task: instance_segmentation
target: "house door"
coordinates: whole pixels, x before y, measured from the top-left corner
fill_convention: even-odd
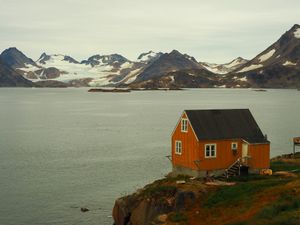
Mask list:
[[[242,162],[246,164],[247,164],[248,154],[248,144],[247,143],[243,143],[242,146]]]

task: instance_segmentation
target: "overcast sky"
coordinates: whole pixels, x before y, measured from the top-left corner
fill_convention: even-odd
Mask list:
[[[198,0],[80,0],[0,0],[0,51],[12,46],[16,47],[35,60],[44,52],[51,54],[55,53],[68,54],[78,60],[84,59],[94,54],[102,54],[119,53],[132,60],[136,59],[140,53],[150,50],[166,52],[175,49],[193,56],[200,61],[216,62],[220,63],[229,61],[238,56],[250,59],[266,48],[275,41],[287,30],[291,28],[293,24],[300,23],[300,0],[294,0]]]

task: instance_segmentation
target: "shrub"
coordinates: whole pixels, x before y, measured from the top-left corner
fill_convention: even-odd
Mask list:
[[[247,182],[243,182],[238,184],[234,186],[228,186],[220,187],[220,189],[210,195],[204,204],[205,207],[213,207],[217,205],[224,204],[230,204],[243,201],[251,202],[253,199],[253,195],[267,188],[282,184],[287,182],[287,180],[273,179],[265,179],[267,180],[262,180]]]
[[[184,213],[178,212],[174,213],[169,214],[169,215],[168,217],[171,222],[180,222],[187,221],[187,217]]]
[[[272,176],[261,175],[257,174],[249,174],[244,176],[240,176],[230,177],[228,180],[228,181],[243,182],[255,181],[259,180],[274,179]]]
[[[259,213],[257,217],[260,218],[272,219],[273,218],[281,213],[285,212],[290,211],[296,210],[300,208],[300,199],[291,196],[291,193],[285,193],[280,196],[280,197],[276,202],[269,206],[265,208]]]
[[[277,162],[271,162],[271,166],[270,166],[271,168],[274,172],[279,171],[286,171],[299,170],[300,168],[300,164],[289,162],[279,161],[275,161]]]
[[[168,196],[172,196],[176,193],[177,189],[175,186],[165,185],[158,185],[156,186],[151,186],[145,189],[143,193],[145,195],[150,197],[157,196],[163,196],[167,197]]]

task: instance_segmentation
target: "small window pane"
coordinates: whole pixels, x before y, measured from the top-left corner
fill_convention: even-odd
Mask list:
[[[181,141],[175,141],[175,153],[180,154],[182,153],[182,145]]]
[[[208,158],[215,158],[216,156],[216,152],[217,154],[216,149],[216,144],[206,144],[205,147],[205,157]]]
[[[209,157],[210,155],[210,151],[208,150],[206,150],[206,156]]]
[[[182,119],[181,122],[181,130],[183,131],[187,131],[187,125],[188,127],[187,123],[187,119]]]

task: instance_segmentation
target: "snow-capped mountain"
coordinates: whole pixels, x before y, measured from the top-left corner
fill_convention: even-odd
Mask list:
[[[94,67],[94,66],[103,65],[108,65],[112,66],[117,67],[127,62],[130,63],[130,60],[129,60],[121,55],[117,54],[105,55],[101,55],[97,54],[90,57],[86,60],[84,60],[80,63],[83,64],[90,65]]]
[[[163,76],[170,72],[188,69],[199,69],[203,67],[199,64],[197,62],[194,58],[185,54],[181,54],[178,50],[174,50],[169,53],[162,54],[159,58],[150,64],[137,76],[136,81],[138,82],[147,80]]]
[[[264,67],[276,64],[279,64],[283,66],[295,66],[299,63],[300,59],[300,25],[295,24],[291,29],[281,36],[279,40],[278,40],[273,44],[265,50],[259,54],[247,63],[235,71],[240,73],[255,70]]]
[[[49,79],[68,83],[76,81],[82,85],[100,86],[105,85],[112,85],[117,82],[117,77],[122,78],[130,73],[130,70],[136,66],[135,64],[119,54],[105,55],[95,55],[90,57],[86,60],[79,62],[70,56],[59,54],[54,54],[50,55],[45,53],[44,52],[36,62],[35,66],[26,64],[23,68],[19,68],[27,79],[29,79],[35,82],[41,80],[45,80]]]
[[[204,62],[200,62],[201,65],[208,70],[214,73],[219,74],[225,74],[230,73],[230,72],[235,70],[243,65],[248,62],[248,60],[241,58],[243,57],[239,57],[235,59],[228,63],[222,64],[208,63]]]
[[[9,48],[1,53],[0,58],[3,62],[0,68],[15,77],[21,74],[27,79],[34,82],[41,83],[45,86],[50,83],[56,85],[61,84],[75,86],[113,86],[122,87],[126,86],[139,87],[255,87],[300,87],[300,26],[296,24],[288,31],[281,36],[280,39],[265,50],[249,61],[239,57],[228,63],[222,64],[217,64],[197,62],[194,57],[181,53],[176,50],[167,53],[155,52],[151,51],[140,54],[136,60],[132,61],[119,54],[104,55],[96,54],[83,61],[78,61],[70,56],[58,54],[49,54],[43,53],[36,62],[25,56],[22,52],[15,48]],[[10,78],[6,76],[5,80],[8,81]]]
[[[156,53],[152,51],[141,54],[136,61],[131,61],[119,54],[103,55],[98,54],[92,56],[87,59],[80,62],[70,56],[59,54],[49,54],[43,53],[34,64],[27,64],[25,63],[23,67],[18,69],[24,76],[26,78],[35,82],[42,80],[52,80],[75,84],[94,86],[103,86],[107,85],[112,86],[121,85],[127,85],[135,81],[139,78],[144,79],[148,79],[152,77],[154,72],[156,77],[157,76],[173,71],[188,69],[202,68],[193,57],[186,54],[182,54],[175,50],[170,53],[166,53],[164,54],[160,52]]]
[[[163,53],[161,52],[157,52],[159,53],[152,51],[148,51],[150,52],[143,53],[139,55],[136,61],[139,62],[145,63],[149,63],[154,61],[160,57]]]
[[[63,61],[71,63],[78,64],[79,62],[73,58],[69,56],[65,55],[48,55],[45,53],[43,53],[37,61],[37,63],[44,65],[45,64],[50,61],[54,61],[58,59],[61,61]]]
[[[247,80],[250,86],[265,87],[274,87],[278,88],[285,87],[299,87],[300,83],[300,25],[295,24],[292,28],[283,34],[277,41],[255,57],[241,67],[233,71],[230,77],[234,77],[237,79],[242,79]]]

